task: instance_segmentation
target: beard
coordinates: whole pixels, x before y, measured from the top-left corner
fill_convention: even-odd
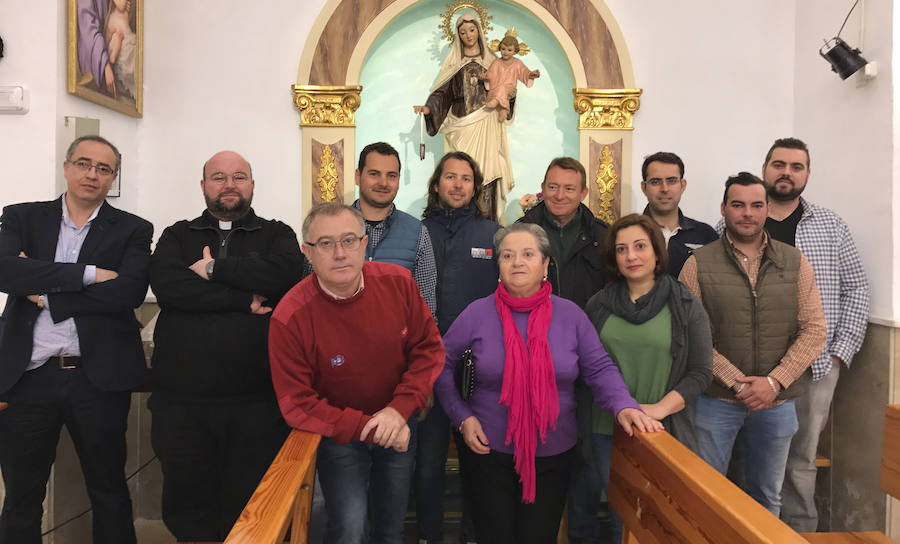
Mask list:
[[[377,208],[381,209],[388,208],[393,204],[393,198],[386,202],[382,202],[375,200],[368,195],[360,191],[360,200],[364,202],[368,205],[373,208]]]
[[[755,240],[764,229],[764,223],[760,224],[756,229],[749,233],[742,233],[738,231],[735,224],[726,219],[725,222],[726,230],[733,240],[742,243],[749,243]]]
[[[805,189],[805,185],[799,188],[795,184],[791,183],[790,188],[791,189],[779,191],[777,188],[778,182],[785,178],[780,178],[767,187],[767,193],[770,199],[781,202],[794,200],[800,196]]]
[[[221,193],[214,198],[204,194],[208,210],[213,216],[222,221],[233,221],[242,217],[248,213],[252,202],[252,192],[249,198],[245,198],[238,193]],[[230,205],[224,203],[222,198],[227,195],[234,195],[238,196],[238,200]]]

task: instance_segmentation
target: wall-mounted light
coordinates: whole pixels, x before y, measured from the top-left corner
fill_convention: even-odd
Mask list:
[[[840,28],[837,35],[829,40],[825,40],[825,43],[819,50],[820,55],[830,63],[833,71],[837,73],[842,80],[845,80],[862,68],[869,62],[861,56],[861,52],[858,48],[853,48],[839,37],[850,15],[860,0],[856,0]]]

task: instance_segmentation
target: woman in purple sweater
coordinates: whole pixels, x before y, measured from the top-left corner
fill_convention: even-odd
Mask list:
[[[549,240],[538,225],[518,223],[498,231],[493,239],[500,267],[500,283],[495,294],[471,303],[455,321],[443,338],[448,356],[434,389],[453,424],[459,429],[468,448],[459,452],[464,487],[472,505],[472,515],[479,543],[554,543],[565,502],[573,450],[576,438],[574,379],[581,377],[593,391],[596,402],[612,414],[629,435],[634,427],[643,431],[661,431],[662,424],[643,413],[627,389],[615,363],[609,358],[587,316],[572,302],[552,295],[546,277],[549,260]],[[472,350],[475,369],[475,389],[470,399],[464,403],[454,383],[454,371],[467,348]]]

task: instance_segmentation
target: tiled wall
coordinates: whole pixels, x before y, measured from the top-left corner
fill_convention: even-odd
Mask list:
[[[836,389],[832,410],[832,420],[820,444],[827,447],[821,452],[832,459],[831,468],[819,470],[831,472],[819,475],[830,479],[831,496],[819,503],[827,509],[829,501],[831,510],[822,512],[824,518],[830,518],[830,530],[838,531],[861,530],[885,530],[889,503],[879,485],[885,405],[896,400],[897,383],[891,383],[894,375],[892,369],[900,359],[897,339],[900,335],[900,328],[877,324],[870,324],[864,344],[849,369],[842,372]]]

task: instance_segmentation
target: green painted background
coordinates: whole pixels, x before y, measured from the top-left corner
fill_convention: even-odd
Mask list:
[[[382,140],[398,148],[402,165],[400,190],[395,201],[397,207],[419,218],[424,207],[426,184],[444,151],[443,136],[425,137],[426,156],[424,161],[419,160],[419,122],[411,106],[424,103],[449,49],[439,27],[441,14],[446,8],[446,0],[427,0],[404,11],[381,32],[366,57],[360,79],[363,87],[361,105],[356,114],[356,138],[355,163],[362,148],[369,143]],[[572,106],[574,81],[571,69],[559,44],[543,23],[521,7],[501,2],[486,2],[493,29],[487,32],[487,39],[501,39],[508,27],[516,27],[520,41],[531,47],[531,52],[520,58],[528,68],[541,70],[541,76],[530,89],[520,84],[518,91],[515,120],[506,128],[516,186],[507,197],[507,221],[513,221],[522,214],[517,201],[524,193],[537,193],[547,165],[552,158],[562,155],[578,156],[577,116]]]

